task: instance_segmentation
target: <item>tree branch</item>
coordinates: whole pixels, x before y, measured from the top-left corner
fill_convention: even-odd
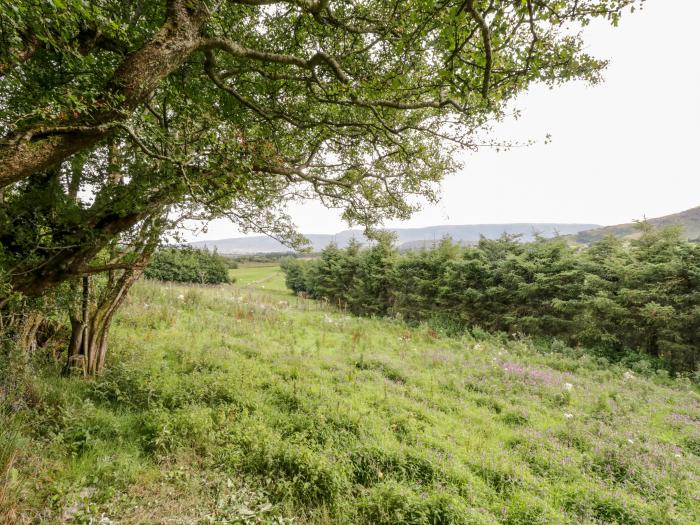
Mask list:
[[[474,0],[465,0],[459,10],[458,13],[465,9],[469,13],[479,26],[481,33],[483,42],[485,57],[484,76],[482,86],[482,96],[487,100],[490,84],[490,80],[492,71],[493,57],[490,30],[484,18],[474,7]]]
[[[341,82],[346,83],[350,82],[350,79],[336,59],[323,51],[319,51],[307,60],[295,56],[261,51],[245,47],[233,41],[219,38],[210,38],[202,41],[199,47],[203,50],[208,50],[219,49],[233,56],[250,60],[275,63],[294,66],[312,71],[317,66],[322,65],[326,65]]]

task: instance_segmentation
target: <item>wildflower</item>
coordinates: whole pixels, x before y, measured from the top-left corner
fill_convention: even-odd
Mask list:
[[[574,417],[573,414],[569,413],[565,413],[564,416],[567,419],[572,419]]]
[[[177,299],[182,301],[185,298],[183,294],[179,294],[177,298]]]
[[[629,380],[634,378],[634,376],[630,371],[626,371],[623,376],[624,380]]]
[[[573,384],[566,382],[568,383],[564,383],[564,386],[563,384],[565,390],[571,391],[573,387]]]

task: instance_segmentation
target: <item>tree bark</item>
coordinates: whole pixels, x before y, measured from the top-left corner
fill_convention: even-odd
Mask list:
[[[85,331],[85,325],[83,321],[74,315],[70,315],[71,331],[71,336],[67,352],[67,358],[64,370],[66,372],[71,369],[79,368],[83,368],[82,360],[83,342]]]
[[[33,353],[36,349],[38,345],[36,335],[42,323],[45,319],[43,315],[37,311],[30,311],[19,321],[16,333],[16,340],[19,347],[28,353]]]

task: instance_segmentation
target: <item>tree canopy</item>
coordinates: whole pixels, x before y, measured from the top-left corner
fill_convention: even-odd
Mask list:
[[[438,181],[456,168],[455,148],[476,148],[488,123],[503,117],[514,97],[536,81],[551,85],[577,78],[596,83],[606,62],[586,54],[580,28],[598,17],[617,25],[620,15],[643,0],[358,0],[343,2],[324,0],[94,0],[3,0],[0,12],[0,186],[3,192],[0,235],[13,289],[33,296],[83,270],[101,247],[154,213],[187,218],[229,217],[242,228],[266,232],[291,243],[301,242],[284,210],[289,200],[314,197],[343,210],[346,220],[368,226],[389,217],[404,218],[414,209],[412,195],[435,198]]]

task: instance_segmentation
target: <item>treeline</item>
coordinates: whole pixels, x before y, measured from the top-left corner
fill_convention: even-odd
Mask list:
[[[144,273],[146,278],[165,281],[184,282],[203,284],[217,284],[231,282],[228,271],[231,266],[231,261],[215,252],[211,253],[205,250],[200,250],[189,247],[173,247],[159,250],[154,254]]]
[[[290,259],[283,263],[288,288],[317,299],[326,300],[359,315],[396,316],[411,322],[429,321],[457,331],[477,327],[490,331],[558,338],[571,344],[622,354],[630,350],[641,351],[664,361],[673,369],[679,371],[695,370],[700,360],[700,245],[683,240],[678,229],[655,230],[642,223],[639,238],[630,242],[610,237],[585,248],[573,247],[561,239],[520,243],[516,237],[505,236],[497,240],[482,239],[477,246],[461,248],[446,239],[435,249],[399,255],[389,239],[383,239],[367,250],[354,243],[344,250],[331,245],[315,260]]]

